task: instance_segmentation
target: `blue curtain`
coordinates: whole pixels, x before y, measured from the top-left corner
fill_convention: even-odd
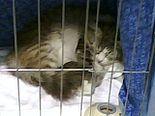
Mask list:
[[[154,57],[152,66],[151,75],[150,74],[151,78],[151,82],[149,84],[148,88],[149,96],[146,97],[146,99],[148,107],[146,109],[146,115],[149,116],[154,116],[155,114],[154,106],[155,102],[155,57]]]
[[[151,47],[153,40],[153,21],[154,23],[153,16],[154,0],[123,0],[122,5],[120,21],[120,31],[121,41],[123,49],[124,57],[125,70],[132,71],[147,71],[149,62]],[[141,109],[143,104],[141,104],[143,100],[145,84],[146,80],[147,74],[143,73],[137,73],[135,74],[124,74],[124,82],[119,94],[120,98],[120,102],[122,106],[123,111],[125,111],[125,116],[140,116]],[[128,99],[127,103],[126,99]],[[143,115],[141,116],[145,116],[147,115]]]

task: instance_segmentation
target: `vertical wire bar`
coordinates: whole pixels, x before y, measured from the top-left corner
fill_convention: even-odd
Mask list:
[[[152,47],[151,54],[149,62],[148,69],[149,72],[146,77],[147,77],[146,81],[146,85],[145,86],[143,99],[141,105],[141,111],[140,116],[142,116],[142,110],[144,107],[144,102],[146,97],[147,91],[147,89],[149,85],[149,79],[148,79],[150,75],[151,68],[153,61],[153,59],[155,51],[155,39],[154,41],[152,40],[153,43]],[[151,32],[153,34],[152,39],[154,38],[155,36],[154,30],[155,18],[155,0],[154,3],[153,11],[152,15],[153,15],[152,19]]]
[[[21,116],[21,110],[20,95],[20,84],[19,86],[20,82],[19,84],[18,70],[18,52],[17,37],[17,29],[16,25],[17,27],[16,20],[16,1],[15,0],[11,1],[13,2],[12,6],[13,10],[13,26],[14,40],[15,52],[16,66],[16,72],[17,80],[18,94],[18,104],[19,114],[17,115]]]
[[[113,79],[114,67],[114,62],[116,61],[114,61],[116,57],[116,49],[117,45],[118,33],[120,21],[121,10],[122,6],[122,0],[119,1],[118,9],[117,14],[118,12],[117,16],[117,20],[116,29],[115,35],[114,46],[114,50],[113,48],[114,55],[112,65],[112,70],[110,80],[109,90],[108,101],[108,106],[109,108],[110,100],[111,92]],[[110,114],[108,113],[107,113],[107,116]]]
[[[91,0],[87,0],[86,5],[86,13],[85,22],[85,26],[84,39],[84,54],[83,65],[83,69],[84,69],[82,73],[82,87],[81,98],[80,111],[80,116],[82,116],[83,102],[83,95],[84,87],[84,83],[85,69],[85,64],[86,60],[85,62],[86,58],[86,41],[87,37],[88,25],[89,11],[89,1]]]
[[[100,12],[100,0],[98,0],[97,3],[97,9],[96,16],[95,29],[95,36],[94,41],[95,43],[94,48],[93,61],[93,66],[94,66],[95,66],[95,62],[96,56],[95,58],[96,54],[96,44],[98,29],[99,16]],[[94,79],[96,79],[96,72],[94,68],[94,67],[93,67],[92,78],[91,92],[90,103],[90,109],[89,116],[92,116],[92,106],[91,108],[92,102],[92,92],[93,86],[95,83],[94,84]]]
[[[61,82],[60,87],[60,116],[62,116],[62,107],[63,103],[62,105],[63,97],[63,64],[64,60],[63,62],[64,58],[64,36],[65,22],[65,0],[62,0],[62,58],[61,71],[61,80],[60,84]]]
[[[38,21],[38,48],[39,52],[38,50],[39,54],[39,115],[41,116],[42,114],[41,100],[41,70],[40,72],[41,66],[41,31],[40,22],[41,24],[40,19],[40,0],[38,0],[38,5],[37,3],[38,9],[37,7]]]
[[[141,105],[141,109],[140,116],[142,116],[143,111],[142,111],[144,107],[144,104],[147,92],[147,89],[149,85],[149,79],[148,79],[150,75],[151,74],[148,73],[146,77],[147,77],[146,81],[146,85],[145,86],[143,99]],[[151,54],[150,58],[150,62],[148,68],[149,66],[149,71],[150,73],[151,69],[151,67],[153,62],[153,58],[155,51],[155,43],[154,41]]]
[[[136,30],[135,39],[134,38],[133,48],[131,60],[130,67],[132,67],[134,62],[133,62],[135,54],[136,54],[136,44],[137,42],[136,41],[138,37],[138,32],[140,24],[139,25],[141,13],[143,0],[140,0],[139,10],[138,15],[137,25],[136,28],[137,26]],[[125,106],[123,114],[122,112],[123,116],[125,116],[127,106],[129,94],[130,82],[131,84],[131,78],[128,78],[128,80],[127,93],[125,102]],[[132,71],[131,70],[130,77],[132,77],[133,73],[132,75]]]

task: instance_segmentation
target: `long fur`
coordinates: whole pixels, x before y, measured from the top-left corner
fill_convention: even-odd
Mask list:
[[[75,8],[66,7],[65,28],[63,32],[61,29],[61,9],[59,8],[54,9],[41,13],[41,43],[39,49],[38,38],[38,28],[36,19],[27,24],[24,29],[23,29],[17,33],[18,55],[18,60],[16,61],[15,53],[12,51],[8,56],[6,60],[6,64],[7,64],[9,68],[16,68],[16,64],[20,68],[51,68],[49,69],[56,68],[61,68],[62,62],[62,49],[64,52],[63,68],[82,68],[83,63],[84,47],[84,39],[86,39],[86,63],[87,63],[86,67],[93,68],[98,71],[104,70],[104,62],[100,62],[100,60],[103,61],[105,57],[107,59],[106,64],[111,63],[111,58],[113,55],[112,48],[115,30],[115,24],[108,21],[104,22],[106,23],[99,22],[99,25],[97,33],[95,31],[95,19],[96,15],[90,12],[88,25],[87,38],[84,37],[85,29],[85,9],[81,8]],[[39,86],[39,81],[41,82],[41,86],[45,89],[45,91],[57,99],[60,99],[60,88],[61,72],[41,72],[39,75],[39,72],[19,72],[18,77],[27,83],[35,86]],[[62,95],[63,100],[67,100],[75,96],[81,87],[82,82],[81,77],[82,79],[82,72],[78,72],[74,71],[75,72],[63,72],[63,91]],[[117,52],[117,57],[116,61],[119,61],[122,55],[121,52],[120,47],[118,47]],[[85,79],[91,82],[91,73],[86,72]],[[100,78],[95,81],[101,82],[103,78]],[[96,57],[95,64],[93,62],[94,57]],[[64,42],[64,47],[63,49],[62,42]],[[106,53],[104,48],[108,49]],[[96,42],[94,39],[96,34]],[[95,50],[97,54],[93,54]],[[105,54],[110,54],[106,56]]]

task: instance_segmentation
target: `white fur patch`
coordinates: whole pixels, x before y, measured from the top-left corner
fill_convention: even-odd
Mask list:
[[[64,31],[64,50],[62,47],[63,38],[62,33],[63,32],[53,32],[47,37],[52,39],[49,40],[51,40],[50,43],[50,47],[54,49],[53,50],[48,56],[49,58],[53,58],[53,56],[57,54],[57,57],[54,59],[59,62],[57,62],[59,67],[60,66],[62,65],[62,48],[63,50],[64,52],[63,56],[64,60],[63,58],[63,64],[64,64],[70,61],[76,61],[75,51],[79,40],[79,36],[80,36],[77,29],[74,27],[67,27]]]

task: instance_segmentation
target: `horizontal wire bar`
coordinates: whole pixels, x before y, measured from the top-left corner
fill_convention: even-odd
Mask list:
[[[42,71],[40,72],[48,71],[46,72],[54,71],[58,71],[59,72],[60,71],[61,73],[62,69],[4,69],[0,69],[0,72],[7,72],[5,71],[12,72],[16,72],[18,70],[18,72],[37,72]],[[86,70],[87,71],[92,70],[90,69],[63,69],[63,71],[82,71]]]
[[[63,71],[85,71],[98,73],[97,72],[103,73],[101,72],[105,73],[109,73],[113,72],[120,73],[149,73],[149,71],[143,71],[145,70],[141,71],[105,71],[107,70],[100,71],[96,71],[90,68],[80,69],[65,69],[64,67]],[[55,71],[59,72],[60,71],[61,73],[62,69],[19,69],[21,68],[17,69],[12,69],[14,68],[10,69],[0,69],[0,72],[16,72],[18,69],[18,72],[40,72],[38,71],[44,72],[48,72]]]

